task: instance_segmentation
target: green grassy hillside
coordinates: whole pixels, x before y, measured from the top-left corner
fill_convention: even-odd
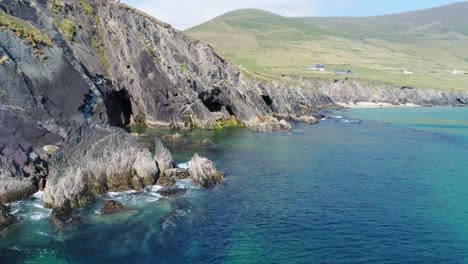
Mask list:
[[[463,70],[468,72],[468,15],[468,2],[402,14],[373,17],[353,18],[322,18],[318,17],[290,18],[259,10],[249,9],[233,11],[186,31],[188,34],[211,45],[223,56],[237,64],[257,73],[274,76],[285,74],[297,74],[311,76],[334,77],[336,68],[350,70],[357,74],[353,78],[384,81],[396,84],[428,88],[452,90],[468,90],[468,75],[453,75],[452,70]],[[307,66],[319,63],[326,64],[327,71],[322,73],[308,71]],[[414,70],[414,75],[403,75],[404,70]]]

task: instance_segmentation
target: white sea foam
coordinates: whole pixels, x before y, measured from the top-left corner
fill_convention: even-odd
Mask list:
[[[177,167],[181,169],[188,169],[189,168],[189,164],[190,163],[187,162],[183,163],[177,164]]]
[[[44,192],[43,191],[39,191],[32,195],[33,199],[34,198],[42,200],[44,196]]]
[[[132,191],[118,192],[109,192],[108,191],[107,196],[112,199],[113,198],[117,198],[125,196],[137,194],[138,192],[134,190],[130,190]]]
[[[28,216],[31,220],[36,221],[38,221],[49,217],[50,215],[50,213],[48,212],[33,212],[35,213],[28,214]]]
[[[197,189],[198,187],[193,184],[192,180],[188,179],[183,179],[185,180],[181,180],[177,181],[174,185],[174,188],[179,189]]]

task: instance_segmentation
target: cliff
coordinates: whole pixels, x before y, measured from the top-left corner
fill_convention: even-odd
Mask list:
[[[212,129],[221,127],[226,124],[237,124],[258,131],[289,130],[289,123],[278,118],[293,119],[312,123],[316,121],[310,114],[313,110],[335,105],[327,95],[277,83],[265,82],[248,76],[216,54],[209,46],[192,39],[168,25],[137,10],[111,0],[2,0],[0,4],[0,143],[0,153],[5,162],[1,177],[0,199],[5,203],[25,197],[43,185],[48,174],[47,168],[48,154],[43,150],[46,145],[63,146],[69,130],[85,125],[118,126],[133,124],[168,127],[174,129],[188,129],[193,128]]]

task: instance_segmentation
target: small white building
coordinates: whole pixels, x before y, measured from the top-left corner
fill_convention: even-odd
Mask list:
[[[453,69],[452,74],[459,75],[463,75],[466,73],[464,71],[458,70],[454,70]]]
[[[324,64],[315,64],[317,65],[312,65],[308,67],[308,70],[311,71],[316,71],[323,72],[325,71],[325,67]]]
[[[406,70],[405,69],[404,74],[408,75],[412,75],[416,73],[415,72],[411,70]]]

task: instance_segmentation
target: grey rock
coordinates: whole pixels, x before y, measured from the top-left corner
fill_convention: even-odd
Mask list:
[[[201,157],[196,153],[189,162],[189,166],[188,170],[189,178],[196,184],[202,187],[210,187],[220,183],[223,181],[224,175],[216,169],[212,161],[205,158]]]
[[[173,144],[184,144],[190,142],[180,134],[178,133],[175,134],[167,134],[162,136],[162,140],[166,143]]]
[[[159,171],[149,151],[140,147],[135,139],[120,128],[83,126],[77,129],[72,130],[66,140],[62,149],[50,159],[49,174],[45,190],[44,203],[47,207],[56,208],[76,208],[86,205],[94,200],[99,195],[108,191],[125,191],[134,189],[134,177],[139,178],[143,187],[152,185],[156,182]]]
[[[395,105],[414,104],[422,106],[467,106],[468,98],[468,93],[463,92],[438,91],[430,89],[420,89],[416,88],[408,89],[403,87],[390,84],[366,81],[361,81],[349,79],[337,80],[322,81],[319,85],[320,91],[326,94],[336,102],[351,105],[355,103],[362,102],[387,103]],[[308,85],[306,80],[305,85]]]
[[[162,173],[166,171],[167,170],[174,168],[174,163],[171,152],[167,149],[159,138],[155,138],[155,154],[154,159],[157,163],[159,168],[159,171]]]

